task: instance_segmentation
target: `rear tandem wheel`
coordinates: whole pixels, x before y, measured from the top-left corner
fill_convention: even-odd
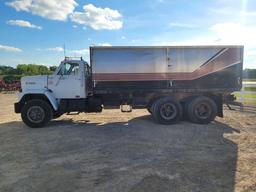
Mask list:
[[[210,123],[210,122],[214,120],[217,114],[217,108],[216,104],[211,98],[204,96],[197,96],[190,100],[189,100],[187,104],[186,111],[188,115],[190,121],[195,123],[204,124]]]
[[[154,118],[158,123],[165,124],[171,124],[175,123],[180,120],[180,119],[182,115],[182,108],[180,103],[173,98],[171,97],[164,97],[156,100],[151,107],[152,114]]]

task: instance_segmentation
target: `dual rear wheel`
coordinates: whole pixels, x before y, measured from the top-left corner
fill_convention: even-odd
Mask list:
[[[179,102],[177,102],[174,98],[168,97],[163,97],[165,98],[160,98],[155,101],[151,107],[152,114],[154,119],[159,123],[164,124],[172,124],[178,122],[182,115],[182,108]]]
[[[191,122],[202,124],[206,124],[209,123],[214,120],[217,114],[217,108],[216,104],[211,98],[203,96],[198,96],[194,98],[188,101],[190,102],[186,103],[186,110],[188,117]]]
[[[203,124],[209,123],[215,119],[217,112],[217,107],[215,103],[211,98],[203,96],[197,96],[190,99],[186,102],[185,107],[182,107],[180,103],[175,99],[171,97],[163,97],[156,100],[148,109],[149,111],[152,115],[155,121],[162,124],[171,124],[175,123],[180,120],[183,116],[184,115],[188,116],[188,119],[192,122],[196,123]]]

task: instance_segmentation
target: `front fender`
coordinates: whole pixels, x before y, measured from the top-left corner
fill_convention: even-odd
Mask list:
[[[58,103],[52,92],[51,92],[48,90],[44,92],[45,95],[48,99],[52,105],[52,106],[56,112],[58,108]]]
[[[18,98],[19,96],[19,103],[22,99],[23,98],[25,97],[23,96],[30,95],[43,95],[48,99],[52,106],[55,111],[57,111],[59,106],[59,104],[54,95],[51,91],[47,89],[42,89],[44,90],[29,90],[29,92],[25,92],[19,93]]]

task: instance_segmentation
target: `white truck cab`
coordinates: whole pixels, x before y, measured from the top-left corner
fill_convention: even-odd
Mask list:
[[[21,78],[21,83],[22,91],[19,95],[20,99],[26,94],[37,92],[41,90],[42,92],[49,91],[53,94],[56,99],[65,98],[86,98],[87,93],[86,92],[86,81],[90,73],[90,68],[87,62],[85,62],[82,58],[79,60],[74,60],[67,57],[60,63],[60,65],[52,75],[44,75],[30,76]]]
[[[49,75],[48,78],[48,83],[47,88],[52,91],[53,94],[55,98],[59,99],[60,98],[67,98],[71,99],[78,98],[86,98],[87,94],[86,91],[86,81],[88,77],[89,73],[89,65],[83,60],[71,60],[67,57],[65,60],[61,62],[60,66],[57,69],[53,75]]]
[[[90,67],[87,62],[82,59],[83,58],[77,59],[66,57],[52,75],[44,75],[30,76],[21,78],[21,91],[18,97],[18,101],[15,105],[15,111],[23,113],[22,117],[23,121],[30,126],[35,127],[44,125],[49,119],[60,116],[63,112],[58,111],[60,105],[60,101],[66,99],[70,100],[73,99],[86,99],[89,91],[87,87],[88,83],[87,82],[90,78],[91,74],[90,71]],[[36,101],[36,105],[39,103],[45,106],[34,106],[30,109],[25,108],[21,107],[25,104],[29,106],[31,101]],[[47,115],[44,109],[46,108],[51,108],[47,110]],[[25,113],[24,110],[29,110]],[[47,121],[42,120],[45,118]],[[46,118],[49,115],[51,117]]]

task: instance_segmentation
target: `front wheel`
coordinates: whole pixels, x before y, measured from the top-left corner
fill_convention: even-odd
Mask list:
[[[43,127],[44,126],[51,120],[53,116],[53,112],[51,107],[46,101],[40,100],[34,99],[36,100],[31,100],[26,103],[23,107],[21,111],[21,117],[24,123],[30,127],[35,128]]]

